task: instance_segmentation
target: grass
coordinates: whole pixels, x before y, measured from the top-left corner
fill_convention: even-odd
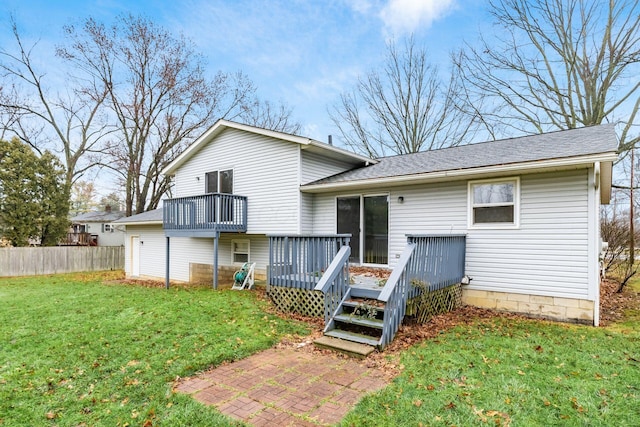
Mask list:
[[[640,275],[637,275],[632,278],[631,278],[627,284],[628,287],[632,290],[636,292],[640,292]]]
[[[640,425],[640,322],[635,323],[634,329],[625,333],[605,329],[529,320],[507,320],[498,318],[455,328],[443,333],[437,338],[413,347],[402,355],[403,372],[389,387],[362,400],[342,423],[349,426],[388,426],[409,425],[439,426],[481,426],[485,425],[512,426],[623,426]]]
[[[127,285],[101,284],[108,275],[64,275],[0,280],[0,426],[177,426],[181,425],[198,426],[229,425],[230,421],[214,409],[203,406],[188,396],[171,392],[173,380],[230,360],[239,359],[271,346],[287,334],[307,334],[308,330],[304,324],[283,320],[264,311],[266,303],[257,299],[253,292],[222,291],[216,292],[203,288],[165,290]]]
[[[265,304],[253,292],[213,291],[207,288],[176,288],[169,290],[101,283],[110,276],[90,274],[0,280],[0,426],[204,426],[231,425],[232,421],[188,396],[171,392],[174,380],[226,361],[242,358],[273,345],[286,334],[307,334],[306,325],[283,320],[267,313]],[[631,312],[622,327],[596,328],[530,320],[497,319],[473,322],[442,332],[438,337],[410,348],[401,354],[402,373],[387,388],[360,401],[341,423],[346,426],[488,426],[612,426],[640,425],[640,317]],[[640,279],[629,286],[640,291]]]

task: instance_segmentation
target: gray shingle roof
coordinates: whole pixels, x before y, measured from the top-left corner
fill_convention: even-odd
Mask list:
[[[125,213],[122,211],[91,211],[93,212],[88,212],[77,215],[71,218],[71,221],[75,223],[86,222],[94,222],[109,223],[117,220],[124,217]]]
[[[345,172],[307,184],[307,185],[330,184],[400,176],[467,169],[574,157],[615,152],[617,150],[618,142],[613,123],[582,128],[473,144],[424,152],[380,158],[379,163]]]
[[[153,210],[134,215],[128,217],[122,218],[114,223],[135,223],[158,222],[162,222],[163,218],[163,211],[161,207],[157,209]]]

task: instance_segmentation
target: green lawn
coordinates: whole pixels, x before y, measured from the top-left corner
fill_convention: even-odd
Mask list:
[[[264,312],[265,303],[252,292],[224,291],[215,292],[208,288],[167,290],[126,285],[102,284],[101,275],[66,275],[0,280],[0,426],[198,426],[227,425],[230,421],[213,409],[205,407],[187,396],[171,392],[172,382],[179,376],[186,376],[224,361],[242,358],[273,345],[286,334],[307,334],[306,325],[282,320]]]
[[[389,387],[362,400],[343,422],[344,426],[496,426],[640,426],[640,322],[622,332],[606,329],[527,320],[494,319],[455,328],[410,349],[401,356],[404,371]]]
[[[265,304],[252,292],[212,291],[207,288],[177,288],[169,290],[101,283],[109,275],[62,275],[56,276],[0,280],[0,426],[204,426],[229,425],[229,419],[187,396],[170,391],[174,380],[228,360],[242,358],[274,344],[286,334],[305,334],[309,330],[304,324],[281,320],[265,311]],[[466,426],[483,425],[538,426],[563,425],[640,426],[640,317],[631,316],[625,322],[605,329],[528,320],[493,319],[451,329],[402,353],[403,372],[389,387],[364,399],[349,413],[343,426]]]

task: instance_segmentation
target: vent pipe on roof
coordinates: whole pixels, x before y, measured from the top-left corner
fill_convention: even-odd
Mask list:
[[[332,140],[332,135],[328,135],[328,143],[329,145],[333,145]]]

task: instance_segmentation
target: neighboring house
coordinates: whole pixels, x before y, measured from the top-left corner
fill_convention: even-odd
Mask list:
[[[125,231],[123,226],[118,226],[113,222],[125,216],[124,212],[112,210],[110,206],[106,206],[104,211],[93,211],[80,214],[71,218],[71,229],[67,235],[66,244],[71,245],[110,246],[123,246],[125,238]]]
[[[464,273],[473,279],[463,290],[463,300],[470,304],[552,318],[599,324],[599,206],[610,199],[612,163],[616,160],[617,139],[612,124],[502,140],[372,160],[319,141],[221,120],[205,133],[163,171],[174,179],[174,199],[164,200],[164,220],[159,210],[122,219],[115,224],[126,225],[126,275],[165,278],[168,258],[170,279],[191,282],[205,266],[211,272],[214,265],[235,270],[246,261],[257,262],[257,271],[266,274],[270,251],[268,235],[351,234],[351,263],[394,268],[401,258],[409,234],[466,235]]]

